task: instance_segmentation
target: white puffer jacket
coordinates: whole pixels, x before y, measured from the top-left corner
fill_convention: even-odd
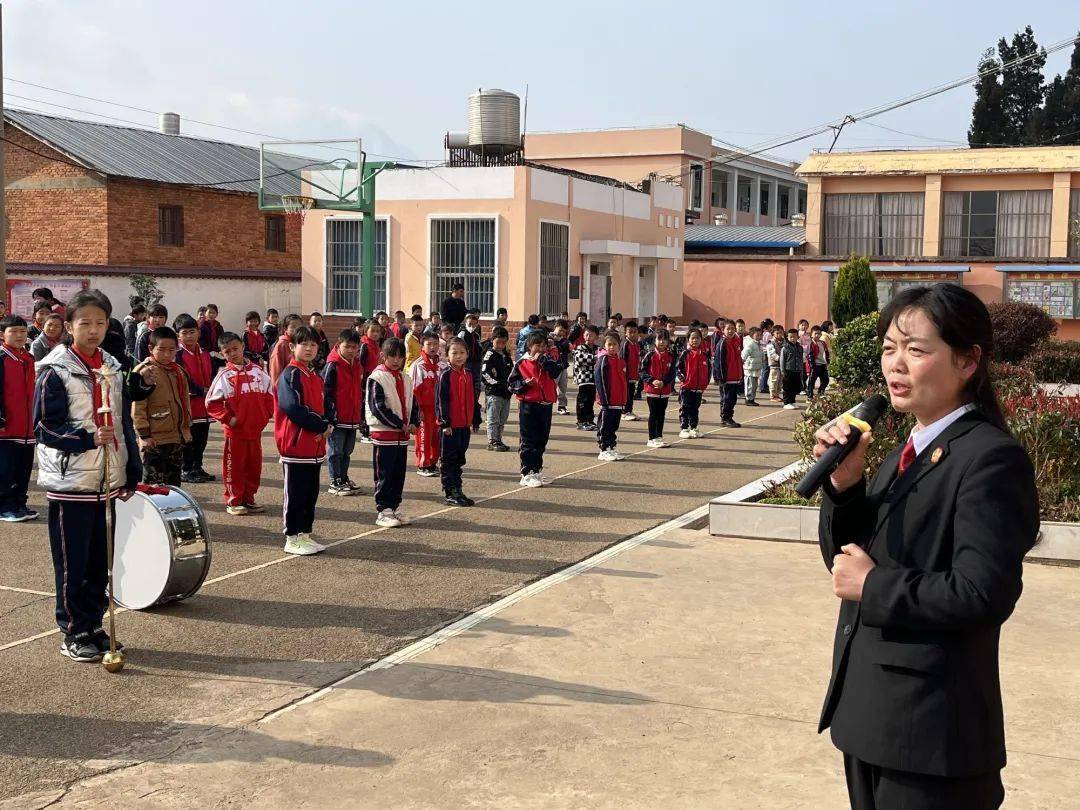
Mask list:
[[[128,454],[122,430],[123,380],[119,363],[109,354],[102,352],[104,365],[114,372],[110,385],[110,398],[117,435],[117,443],[107,448],[98,447],[79,453],[71,453],[52,448],[40,440],[37,445],[38,484],[49,492],[97,493],[103,491],[104,451],[109,453],[110,491],[122,488],[126,482]],[[91,434],[95,432],[93,386],[99,384],[67,346],[57,346],[37,364],[38,378],[43,381],[46,375],[53,374],[63,383],[67,397],[68,421],[71,427],[84,429]]]

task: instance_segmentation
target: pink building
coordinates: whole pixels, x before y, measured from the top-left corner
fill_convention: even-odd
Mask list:
[[[706,134],[679,124],[664,127],[551,133],[528,133],[525,138],[525,157],[529,160],[612,177],[637,185],[651,176],[683,187],[683,206],[687,224],[714,224],[775,225],[785,224],[796,214],[806,211],[806,182],[795,175],[795,164],[776,161],[760,156],[744,157]]]
[[[952,281],[970,288],[985,301],[1021,300],[1041,306],[1059,321],[1059,338],[1080,339],[1080,146],[1047,147],[838,153],[812,155],[797,171],[809,181],[805,233],[797,250],[717,252],[695,233],[686,235],[686,316],[706,320],[718,314],[738,314],[750,321],[770,317],[786,326],[801,317],[816,322],[828,317],[836,269],[851,252],[870,257],[881,304],[906,285]]]
[[[466,303],[491,318],[498,307],[507,307],[510,322],[521,323],[533,312],[557,316],[563,312],[587,311],[594,322],[601,322],[613,311],[624,315],[681,314],[683,289],[682,244],[682,188],[656,181],[646,193],[617,180],[528,163],[524,165],[470,166],[388,170],[377,177],[375,309],[407,311],[417,303],[427,312],[439,305],[458,280],[466,285]],[[303,226],[302,261],[302,309],[351,318],[360,308],[361,214],[317,209],[309,212]]]

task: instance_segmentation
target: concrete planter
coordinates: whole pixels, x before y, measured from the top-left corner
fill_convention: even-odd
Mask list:
[[[709,534],[716,536],[789,542],[818,543],[818,507],[764,504],[755,502],[768,487],[798,475],[802,469],[801,462],[786,467],[726,495],[713,499],[709,507]],[[1042,522],[1039,543],[1027,554],[1027,559],[1064,562],[1080,562],[1080,523]]]

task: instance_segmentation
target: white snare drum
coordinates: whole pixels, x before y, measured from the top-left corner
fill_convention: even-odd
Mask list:
[[[114,566],[114,592],[117,603],[131,609],[143,609],[167,602],[189,598],[199,590],[208,573],[211,560],[210,539],[204,515],[195,501],[181,489],[170,486],[168,494],[149,494],[138,492],[127,501],[115,501]]]

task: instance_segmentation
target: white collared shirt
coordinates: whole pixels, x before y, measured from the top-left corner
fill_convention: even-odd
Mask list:
[[[910,435],[917,455],[921,454],[944,431],[957,420],[976,407],[974,403],[968,403],[958,408],[927,426],[920,427],[917,423],[913,428]]]

